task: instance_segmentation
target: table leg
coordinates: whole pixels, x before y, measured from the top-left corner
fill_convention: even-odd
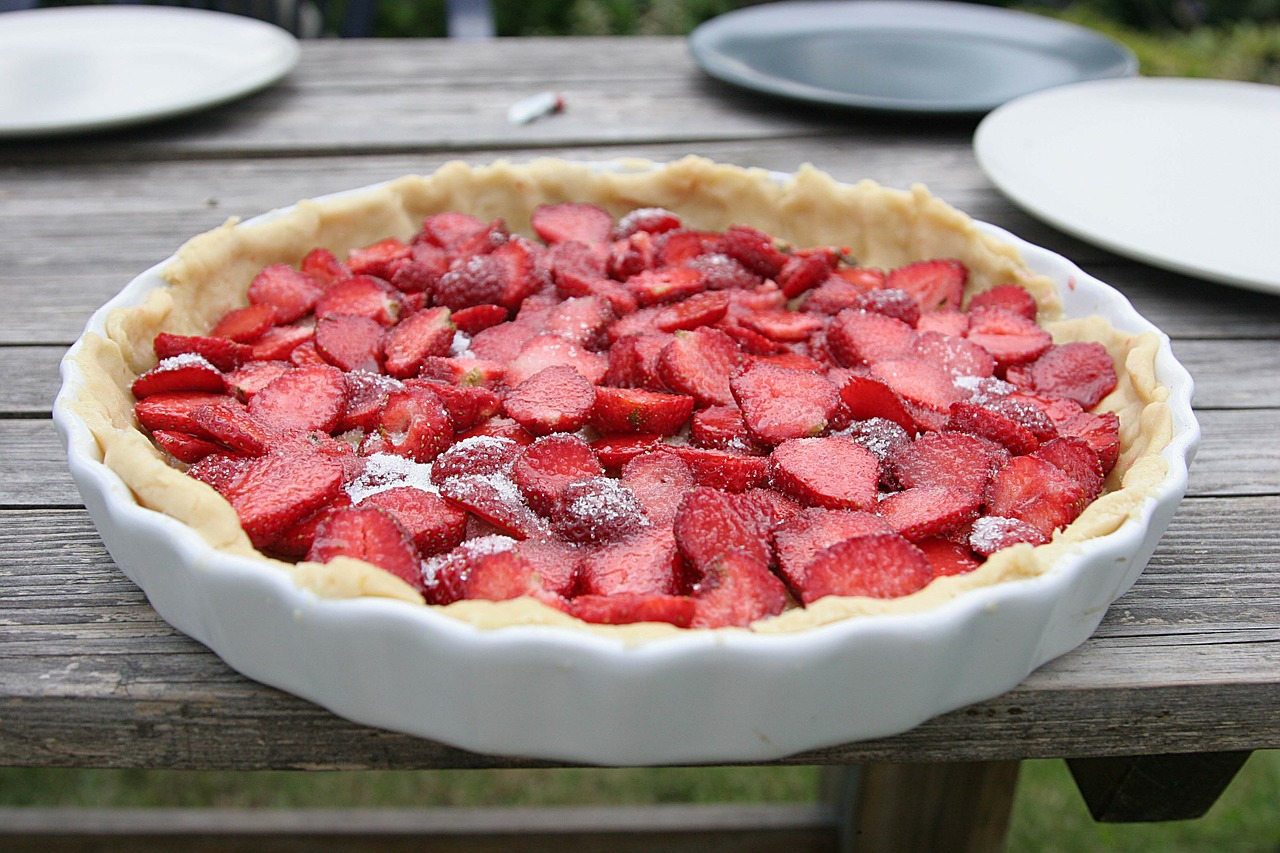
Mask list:
[[[1019,768],[1018,761],[931,764],[872,764],[844,769],[838,780],[828,779],[827,790],[840,803],[842,820],[839,849],[845,853],[989,853],[1004,850]]]
[[[1137,822],[1193,819],[1200,817],[1213,805],[1251,753],[1247,751],[1231,752],[1071,759],[1066,762],[1095,822]]]

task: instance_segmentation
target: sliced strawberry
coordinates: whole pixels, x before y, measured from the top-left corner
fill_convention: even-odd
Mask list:
[[[1009,459],[1007,450],[993,442],[958,432],[940,432],[921,435],[913,442],[890,456],[889,465],[897,481],[905,488],[939,486],[982,494],[993,475]]]
[[[958,337],[966,336],[970,326],[969,314],[956,309],[942,309],[926,314],[922,314],[916,326],[918,332],[936,332],[940,334]]]
[[[873,376],[886,384],[908,403],[918,427],[923,430],[940,428],[944,422],[952,404],[962,399],[964,394],[954,383],[950,374],[937,363],[914,357],[878,361],[871,367]],[[926,416],[931,413],[937,417],[931,419]]]
[[[609,276],[620,281],[624,281],[645,271],[654,269],[656,253],[653,236],[645,232],[636,232],[621,240],[614,241],[608,245],[607,271]]]
[[[557,596],[568,598],[577,594],[580,587],[582,568],[582,549],[574,544],[551,539],[527,539],[516,544],[516,550],[537,572],[543,589]],[[549,601],[543,596],[538,597],[546,603],[557,604],[553,599]]]
[[[654,433],[619,433],[605,435],[590,442],[592,448],[605,470],[611,475],[617,476],[626,464],[638,456],[655,451],[662,445],[664,436]]]
[[[836,363],[845,366],[876,363],[883,360],[898,359],[912,355],[916,332],[912,327],[896,318],[885,315],[851,309],[839,313],[831,322],[826,331],[827,346]]]
[[[208,455],[193,463],[187,471],[188,475],[223,494],[235,483],[244,476],[249,467],[257,458],[221,452],[216,452]]]
[[[735,291],[752,289],[762,284],[763,278],[740,261],[726,254],[715,252],[695,256],[682,265],[700,273],[706,289]]]
[[[352,272],[330,251],[320,246],[309,251],[303,258],[299,265],[300,270],[326,286],[349,276]]]
[[[1031,455],[1049,462],[1067,473],[1084,488],[1087,502],[1091,502],[1099,496],[1103,490],[1105,474],[1097,453],[1084,439],[1070,436],[1053,439],[1041,445]]]
[[[656,451],[639,454],[627,462],[622,468],[621,479],[637,497],[646,515],[654,525],[670,526],[683,498],[695,485],[694,477],[688,464],[676,454]]]
[[[1107,349],[1097,342],[1072,342],[1052,346],[1030,364],[1010,368],[1010,382],[1038,392],[1060,396],[1075,400],[1087,409],[1091,409],[1116,388],[1117,378],[1113,360]]]
[[[551,512],[551,528],[561,539],[578,544],[607,542],[634,533],[650,524],[639,498],[626,484],[605,475],[573,482],[566,485]]]
[[[384,345],[386,369],[390,375],[400,378],[415,376],[421,369],[424,359],[431,357],[446,357],[450,353],[456,329],[448,309],[444,307],[433,307],[418,311],[402,320],[388,331]],[[318,327],[318,345],[323,346]]]
[[[608,365],[603,382],[610,386],[640,388],[656,391],[665,390],[666,386],[660,377],[659,362],[662,350],[673,339],[670,334],[645,332],[625,335],[615,340],[607,354]]]
[[[833,508],[861,509],[875,506],[880,473],[878,461],[873,454],[851,439],[841,436],[793,439],[779,444],[769,457],[769,467],[774,487],[805,505]]]
[[[977,554],[983,557],[988,557],[998,551],[1016,544],[1027,543],[1034,545],[1046,544],[1051,537],[1034,524],[1020,519],[985,514],[974,522],[968,540],[969,547]]]
[[[383,280],[370,275],[354,275],[328,287],[316,302],[314,313],[317,319],[338,315],[352,315],[368,317],[383,326],[391,326],[399,320],[403,309],[403,297],[400,292]]]
[[[251,359],[256,360],[288,360],[295,348],[313,340],[315,325],[313,321],[301,321],[295,325],[273,326],[254,340],[251,346]]]
[[[840,388],[839,395],[845,416],[852,421],[862,421],[874,419],[882,419],[893,422],[909,433],[914,434],[916,430],[915,421],[900,395],[885,383],[871,376],[852,375],[847,378]]]
[[[501,385],[505,374],[505,369],[501,364],[485,359],[467,356],[461,357],[427,357],[423,361],[417,377],[421,379],[436,380],[459,386],[495,388]]]
[[[565,365],[553,365],[543,369],[523,380],[510,391],[503,400],[503,407],[507,415],[536,435],[544,435],[554,432],[574,432],[586,424],[592,412],[596,398],[596,388],[572,367]]]
[[[485,222],[469,214],[451,211],[429,215],[425,218],[417,234],[413,237],[411,242],[421,242],[449,249],[466,242],[487,230],[488,226]]]
[[[452,312],[451,319],[457,328],[466,334],[473,336],[483,330],[497,325],[505,321],[509,315],[507,309],[497,304],[480,304],[471,306]]]
[[[716,250],[737,260],[754,273],[764,278],[777,280],[789,257],[777,248],[772,237],[765,233],[752,227],[741,225],[734,225],[725,230],[715,242]]]
[[[350,499],[345,492],[340,492],[335,500],[323,506],[289,527],[273,540],[267,549],[268,554],[290,560],[305,560],[314,542],[316,534],[323,522],[334,512],[352,506]]]
[[[964,264],[955,259],[933,259],[912,263],[889,271],[886,281],[886,287],[905,291],[913,297],[924,313],[949,308],[959,308],[965,284],[968,278],[968,271]]]
[[[682,300],[665,306],[654,316],[653,325],[662,332],[670,332],[693,329],[702,326],[712,325],[724,317],[729,308],[730,302],[728,295],[721,291],[704,291],[693,294]]]
[[[382,372],[384,328],[370,317],[351,315],[332,315],[323,318],[317,323],[314,338],[316,350],[326,362],[346,372],[360,371],[377,374]]]
[[[799,590],[805,587],[805,569],[815,556],[827,547],[850,538],[871,533],[893,532],[887,521],[869,512],[850,510],[835,510],[820,508],[806,508],[777,525],[772,532],[772,540],[776,552],[779,573],[791,589]]]
[[[180,462],[189,464],[197,462],[212,454],[226,453],[226,448],[222,445],[202,437],[176,431],[156,430],[151,433],[152,438],[161,449]]]
[[[880,485],[886,488],[898,488],[899,484],[890,464],[890,460],[894,458],[912,443],[912,435],[905,428],[893,421],[877,417],[861,420],[855,420],[836,434],[851,438],[874,455],[880,464]]]
[[[696,484],[733,492],[741,492],[764,485],[768,482],[770,472],[768,458],[720,450],[687,446],[669,446],[667,451],[676,454],[688,465]]]
[[[668,623],[683,628],[691,627],[695,612],[695,601],[688,596],[629,593],[617,593],[609,595],[579,595],[567,603],[566,612],[587,623],[616,625],[652,622]]]
[[[515,236],[492,252],[489,256],[504,267],[504,288],[496,302],[511,311],[516,311],[527,297],[549,288],[553,281],[544,263],[545,251],[544,247],[522,237]]]
[[[390,392],[403,387],[398,381],[386,376],[362,371],[345,373],[346,393],[345,406],[335,431],[342,432],[358,429],[368,432],[376,430],[381,411]]]
[[[155,394],[138,401],[134,408],[135,415],[143,427],[150,431],[160,430],[193,434],[208,438],[193,417],[193,412],[198,408],[209,405],[240,405],[226,394],[202,392],[172,392]]]
[[[737,345],[729,336],[718,330],[703,327],[685,332],[677,332],[669,343],[665,345],[658,358],[657,368],[659,376],[666,387],[674,391],[692,396],[699,407],[710,405],[728,405],[734,403],[729,381],[739,365],[741,355]]]
[[[885,287],[861,292],[854,298],[851,307],[859,310],[886,315],[901,321],[916,328],[922,315],[920,305],[912,295],[901,289]]]
[[[864,287],[858,285],[837,274],[832,274],[825,281],[806,293],[800,305],[801,311],[818,315],[833,316],[855,306],[859,298],[865,291]]]
[[[465,474],[475,474],[485,476],[493,474],[509,475],[524,446],[507,437],[480,435],[460,439],[439,454],[432,464],[431,481],[438,485],[448,478]]]
[[[466,529],[467,516],[465,511],[436,494],[410,486],[399,486],[374,493],[359,502],[359,507],[377,507],[395,519],[409,535],[419,555],[425,558],[453,549],[463,541]]]
[[[551,515],[565,488],[571,483],[604,475],[603,468],[591,447],[586,441],[574,434],[559,433],[541,437],[523,449],[514,464],[511,476],[524,497],[535,510],[544,515]]]
[[[391,278],[398,263],[409,256],[411,247],[397,238],[387,238],[366,246],[350,249],[345,264],[352,274],[359,276],[368,275],[387,280]]]
[[[656,264],[660,266],[679,266],[687,263],[710,251],[709,245],[714,242],[714,234],[681,228],[661,233],[655,241]]]
[[[464,474],[445,479],[439,486],[440,494],[492,525],[503,533],[517,539],[524,539],[550,535],[550,529],[546,522],[525,503],[523,496],[509,477],[498,474],[483,475],[475,474]]]
[[[1002,371],[1010,366],[1034,361],[1052,345],[1051,335],[1034,322],[1021,315],[1002,308],[989,307],[970,312],[970,327],[966,338],[987,350],[996,359],[998,371]]]
[[[344,468],[338,460],[323,455],[295,453],[291,454],[271,454],[254,458],[220,491],[236,511],[243,528],[256,549],[267,547],[286,529],[338,497],[344,477]]]
[[[276,308],[275,323],[280,324],[290,323],[311,313],[324,288],[323,283],[304,272],[285,264],[272,264],[263,268],[250,283],[247,296],[251,304],[267,304]]]
[[[704,276],[698,271],[689,267],[667,267],[660,269],[645,269],[625,279],[625,287],[636,299],[639,306],[649,306],[677,302],[706,290],[706,282]]]
[[[935,577],[959,575],[974,571],[982,565],[982,561],[976,558],[973,551],[966,545],[962,545],[941,536],[919,540],[914,543],[924,554],[932,569]]]
[[[886,599],[908,595],[921,589],[933,579],[933,571],[923,552],[912,543],[895,533],[873,533],[846,539],[819,552],[805,569],[805,584],[799,591],[802,602],[809,604],[828,595],[847,596],[863,596]]]
[[[1035,299],[1025,288],[1015,284],[1003,284],[974,295],[969,301],[968,310],[973,311],[981,308],[996,307],[1011,311],[1033,321],[1037,318],[1039,307]]]
[[[201,428],[203,432],[236,452],[252,456],[261,456],[270,451],[275,438],[274,434],[243,407],[223,405],[209,405],[197,408],[192,413],[192,418]]]
[[[547,367],[562,365],[574,368],[589,384],[596,385],[601,383],[608,368],[608,360],[606,356],[589,351],[557,335],[545,334],[534,336],[523,345],[518,355],[510,361],[505,370],[504,381],[507,386],[514,388],[522,382]]]
[[[194,354],[182,354],[161,360],[157,365],[136,378],[132,384],[131,390],[136,399],[140,399],[160,393],[191,392],[219,393],[225,389],[223,373],[202,356]]]
[[[659,207],[643,207],[631,210],[619,219],[614,226],[609,239],[620,240],[642,231],[654,235],[676,231],[682,227],[682,219],[672,211]]]
[[[1007,413],[995,407],[962,401],[952,404],[945,430],[968,434],[995,442],[1003,446],[1014,455],[1023,455],[1033,451],[1042,444],[1035,432]]]
[[[768,533],[772,519],[753,498],[698,485],[685,495],[675,515],[672,529],[678,549],[689,565],[698,573],[705,573],[728,552],[741,549],[757,562],[766,566],[773,560]]]
[[[581,591],[586,595],[618,595],[623,594],[670,595],[683,593],[687,586],[684,567],[670,528],[650,526],[622,539],[611,541],[591,550],[583,558]]]
[[[499,259],[494,259],[489,253],[469,257],[440,277],[436,284],[432,294],[436,303],[458,311],[477,304],[501,304],[507,289],[508,265]]]
[[[502,398],[494,391],[486,387],[474,385],[454,385],[440,380],[416,378],[407,380],[403,384],[425,388],[437,396],[443,404],[455,431],[464,431],[474,428],[502,411]]]
[[[978,515],[982,502],[981,495],[973,491],[936,486],[923,486],[889,494],[877,505],[876,512],[889,523],[894,530],[908,540],[914,541],[947,534],[974,520]]]
[[[250,413],[270,429],[281,432],[294,431],[309,431],[332,432],[336,427],[345,409],[346,385],[343,373],[335,367],[325,364],[294,368],[283,373],[251,398],[248,404]]]
[[[227,312],[207,334],[211,337],[227,338],[238,343],[250,344],[258,340],[276,323],[277,311],[274,306],[267,304],[254,304]]]
[[[830,276],[834,267],[833,259],[822,254],[811,254],[803,255],[798,254],[788,257],[777,274],[777,281],[787,299],[792,299],[824,283]]]
[[[419,555],[410,536],[391,514],[375,506],[362,506],[338,510],[328,515],[318,527],[311,547],[307,554],[307,561],[326,563],[338,555],[362,560],[390,572],[420,590],[423,584]]]
[[[696,411],[691,421],[691,437],[695,445],[702,448],[716,449],[741,454],[758,454],[766,452],[768,448],[757,439],[748,428],[741,410],[735,405],[727,406],[710,406]]]
[[[241,402],[246,402],[278,376],[292,368],[290,362],[274,360],[250,361],[223,376],[225,391]]]
[[[682,429],[693,413],[695,400],[689,396],[651,391],[640,388],[620,388],[602,386],[594,390],[594,403],[590,416],[590,423],[602,433],[652,433],[662,435],[673,435]]]
[[[465,585],[467,577],[480,559],[496,553],[514,551],[518,542],[509,537],[501,535],[488,535],[464,541],[452,550],[434,557],[423,563],[424,596],[429,604],[446,605],[462,599],[466,593]]]
[[[590,244],[604,242],[609,239],[614,227],[613,216],[600,207],[592,203],[563,203],[538,205],[531,214],[530,226],[547,244],[552,244],[573,241]]]
[[[570,241],[550,245],[547,257],[557,291],[563,298],[588,295],[592,292],[592,283],[608,278],[609,251],[603,246],[575,241]]]
[[[390,453],[420,462],[429,462],[453,442],[455,433],[452,423],[439,397],[426,388],[407,386],[389,392],[378,418],[378,432],[370,435],[361,451],[367,456],[372,451]]]
[[[731,391],[750,433],[766,444],[775,445],[788,439],[817,436],[826,430],[840,402],[839,391],[822,373],[779,366],[756,361],[750,364],[730,382]]]
[[[1012,459],[996,473],[988,487],[986,501],[988,514],[1023,520],[1033,525],[1047,536],[1076,519],[1088,501],[1085,489],[1068,474],[1049,462],[1031,456],[1023,456]]]
[[[202,336],[187,336],[161,332],[156,337],[153,343],[157,359],[162,362],[172,357],[184,355],[194,355],[202,357],[220,371],[227,372],[237,369],[252,357],[252,348],[225,338]]]
[[[816,315],[780,309],[770,309],[743,314],[738,321],[745,327],[773,341],[781,343],[793,343],[807,340],[816,332],[824,328],[824,322]]]
[[[1109,474],[1116,464],[1120,453],[1119,420],[1114,412],[1103,412],[1097,413],[1081,412],[1063,424],[1059,429],[1061,436],[1072,436],[1085,440],[1098,456],[1104,472]]]
[[[542,331],[556,335],[591,350],[601,349],[608,344],[607,328],[618,317],[607,299],[598,295],[568,298],[552,307],[541,325]]]
[[[690,627],[697,628],[746,627],[757,620],[781,613],[787,604],[787,591],[781,580],[769,570],[767,566],[742,551],[738,550],[725,553],[705,569],[702,576],[693,589],[692,594],[696,610]]]
[[[288,359],[292,366],[297,367],[317,366],[318,365],[326,366],[330,364],[315,346],[314,336],[311,339],[300,344],[290,352]]]
[[[447,250],[424,243],[410,244],[408,256],[399,259],[390,267],[390,276],[386,278],[396,289],[407,295],[424,295],[433,293],[439,280],[450,268],[451,259]]]
[[[937,363],[952,377],[992,377],[996,370],[996,361],[986,349],[965,338],[932,331],[918,331],[913,346],[913,355]]]

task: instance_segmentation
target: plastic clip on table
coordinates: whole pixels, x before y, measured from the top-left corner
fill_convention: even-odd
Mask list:
[[[307,41],[299,65],[283,83],[246,99],[179,120],[84,138],[0,142],[0,288],[11,308],[0,319],[0,439],[0,635],[0,761],[12,766],[228,769],[519,767],[534,764],[518,757],[485,756],[348,722],[302,700],[249,681],[161,621],[109,559],[70,480],[49,417],[58,361],[91,313],[131,278],[195,234],[240,216],[410,172],[427,172],[446,161],[558,155],[587,161],[634,155],[662,161],[693,152],[718,160],[791,172],[806,160],[845,180],[871,177],[893,187],[922,182],[956,206],[1066,256],[1127,293],[1142,313],[1173,336],[1176,353],[1198,379],[1197,409],[1205,433],[1187,497],[1143,575],[1079,649],[1042,667],[1009,693],[934,719],[902,735],[792,755],[785,762],[860,768],[832,788],[833,800],[810,807],[516,812],[300,813],[127,813],[12,811],[0,815],[0,847],[11,850],[97,849],[146,850],[186,841],[307,843],[310,849],[406,849],[430,832],[441,845],[554,843],[565,849],[690,849],[720,840],[739,849],[837,849],[858,834],[858,850],[987,850],[1001,846],[1020,759],[1066,758],[1099,819],[1166,819],[1194,816],[1213,802],[1250,750],[1280,748],[1280,586],[1270,568],[1280,563],[1280,456],[1268,441],[1280,408],[1279,303],[1270,295],[1219,287],[1115,257],[1064,236],[1022,214],[996,192],[975,163],[964,122],[911,123],[790,108],[730,90],[701,76],[679,38],[438,41]],[[566,111],[518,128],[504,120],[507,106],[539,90],[564,93]]]

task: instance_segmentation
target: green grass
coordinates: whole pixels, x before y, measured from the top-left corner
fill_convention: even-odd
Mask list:
[[[467,806],[534,806],[748,802],[807,802],[819,797],[820,769],[809,767],[766,768],[485,770],[332,772],[217,772],[0,768],[0,806],[300,808]],[[1202,853],[1278,853],[1280,846],[1280,750],[1257,752],[1206,816],[1197,820],[1147,824],[1094,824],[1062,761],[1024,761],[1010,831],[1009,850],[1042,853]]]

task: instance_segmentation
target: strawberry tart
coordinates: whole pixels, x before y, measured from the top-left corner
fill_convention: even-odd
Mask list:
[[[1126,523],[1165,474],[1173,423],[1155,367],[1158,335],[1117,330],[1099,317],[1065,317],[1055,284],[1025,266],[1019,253],[925,191],[841,184],[809,167],[788,178],[692,158],[671,164],[461,164],[294,208],[250,225],[232,223],[189,241],[162,272],[170,284],[107,317],[103,334],[87,334],[75,359],[86,380],[71,405],[93,433],[104,461],[140,503],[194,528],[216,550],[264,561],[324,598],[395,597],[483,627],[548,623],[642,640],[690,630],[798,631],[864,614],[920,611],[975,589],[1045,573],[1064,552]]]

